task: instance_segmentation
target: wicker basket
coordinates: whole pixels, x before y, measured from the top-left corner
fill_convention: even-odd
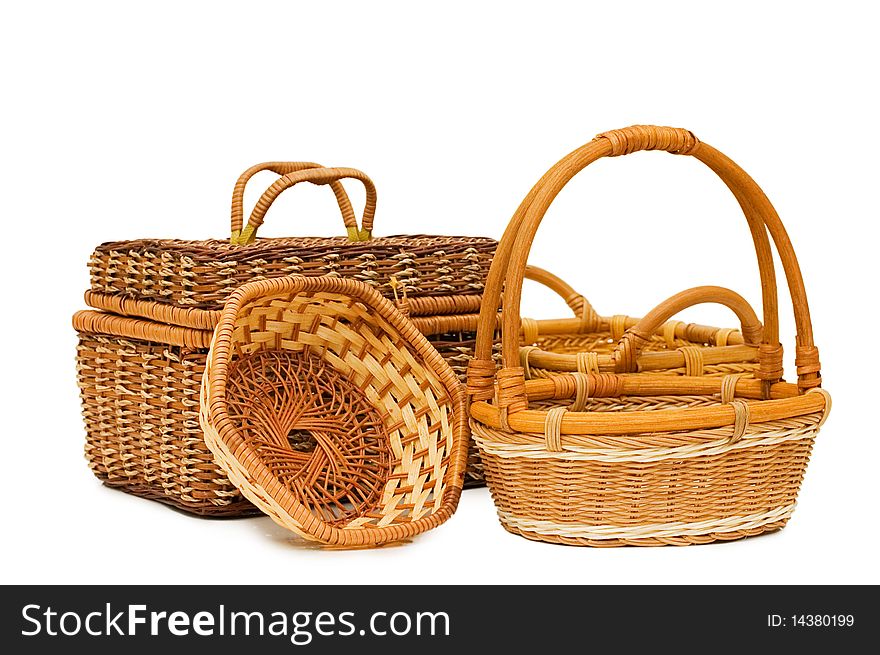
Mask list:
[[[218,324],[202,385],[201,420],[206,442],[219,463],[243,494],[281,525],[309,539],[340,546],[375,545],[411,537],[444,522],[456,508],[462,490],[468,438],[464,390],[450,368],[412,323],[374,290],[360,282],[335,278],[290,277],[249,283],[231,295]]]
[[[320,169],[316,164],[275,162],[252,167],[239,178],[232,197],[232,241],[139,240],[101,244],[90,257],[91,287],[85,294],[86,304],[96,310],[79,312],[72,319],[79,336],[77,363],[86,433],[86,456],[94,473],[108,485],[192,512],[212,516],[237,516],[255,511],[215,464],[198,425],[198,390],[211,338],[225,300],[242,282],[289,275],[346,277],[361,280],[389,298],[423,330],[462,377],[472,350],[482,287],[496,244],[491,238],[427,236],[370,237],[377,196],[373,184],[363,173],[352,169]],[[253,239],[273,200],[284,190],[300,182],[330,185],[341,209],[348,237]],[[283,175],[261,196],[244,230],[242,200],[246,181],[263,169]],[[362,226],[358,227],[350,202],[339,180],[348,177],[361,181],[368,191]],[[474,449],[471,484],[482,482],[479,460]]]
[[[501,522],[507,530],[534,540],[593,546],[687,544],[734,539],[782,528],[791,516],[816,434],[830,409],[830,396],[820,388],[820,370],[801,273],[789,239],[771,203],[752,179],[728,158],[682,129],[639,126],[604,133],[558,162],[535,186],[517,210],[499,246],[487,283],[478,332],[476,356],[468,368],[471,425]],[[643,150],[660,150],[697,158],[718,174],[739,201],[751,229],[763,286],[763,330],[746,303],[732,291],[707,286],[675,295],[623,334],[611,355],[599,360],[597,372],[550,375],[547,379],[526,380],[520,357],[520,297],[525,263],[540,222],[556,195],[574,175],[596,160]],[[637,371],[640,354],[655,329],[682,308],[703,301],[724,302],[739,314],[747,347],[756,349],[758,366],[753,372],[720,376],[668,375]],[[782,362],[773,258],[768,231],[782,262],[793,302],[797,334],[796,352],[797,384],[782,382]],[[498,371],[490,356],[502,286],[502,367]]]
[[[624,315],[600,317],[586,298],[553,274],[533,266],[527,266],[525,278],[537,281],[551,289],[565,299],[576,318],[549,320],[522,319],[520,361],[526,379],[544,378],[561,373],[595,373],[613,368],[615,347],[628,329],[633,329],[642,320],[643,339],[638,354],[630,362],[635,370],[666,375],[695,375],[718,376],[754,372],[757,368],[757,345],[760,340],[760,322],[745,300],[728,290],[715,288],[706,291],[741,314],[745,321],[743,330],[719,328],[673,320],[657,320],[656,315],[639,319]]]

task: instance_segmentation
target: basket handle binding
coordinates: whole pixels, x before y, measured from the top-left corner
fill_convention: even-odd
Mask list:
[[[267,205],[253,230],[243,235],[243,219],[244,215],[243,204],[244,191],[248,182],[256,173],[267,170],[282,176],[307,170],[327,170],[319,164],[311,162],[266,162],[250,167],[238,178],[233,191],[231,210],[231,242],[240,246],[253,241],[256,230],[262,222]],[[371,237],[373,214],[365,211],[362,228],[358,227],[357,220],[348,195],[339,179],[328,180],[317,173],[313,179],[303,179],[298,181],[307,181],[317,184],[329,184],[337,200],[350,241],[366,241]],[[253,223],[254,215],[253,212],[248,223]],[[375,211],[375,197],[372,210]]]
[[[537,183],[522,202],[507,227],[493,261],[486,284],[478,329],[476,356],[469,365],[468,392],[474,400],[489,400],[494,394],[495,367],[490,357],[494,315],[501,303],[501,290],[505,289],[502,326],[503,369],[497,372],[499,406],[511,412],[527,408],[523,370],[518,364],[517,339],[523,272],[531,245],[542,218],[558,193],[577,173],[600,158],[621,155],[644,150],[663,150],[672,154],[688,154],[701,161],[717,174],[733,193],[742,208],[752,234],[758,260],[763,297],[764,333],[759,352],[759,369],[755,375],[764,382],[765,391],[782,376],[782,347],[779,341],[777,294],[772,252],[767,234],[768,229],[778,250],[785,271],[794,308],[797,336],[796,364],[799,388],[803,391],[821,385],[818,349],[814,346],[808,303],[799,266],[788,236],[773,206],[752,178],[731,160],[712,147],[699,141],[691,132],[678,128],[647,126],[635,126],[601,134],[559,161]]]

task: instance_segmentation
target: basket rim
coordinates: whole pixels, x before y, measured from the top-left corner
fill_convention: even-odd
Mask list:
[[[587,412],[583,411],[567,411],[561,419],[560,429],[562,435],[627,435],[649,433],[677,432],[733,426],[736,421],[736,412],[731,403],[723,403],[719,400],[718,406],[653,410]],[[796,384],[781,381],[770,386],[769,398],[763,399],[765,388],[761,380],[741,378],[735,382],[736,397],[750,400],[750,423],[757,424],[822,412],[824,416],[830,410],[830,394],[821,387],[802,394]],[[605,376],[619,383],[618,392],[604,397],[662,395],[720,395],[723,379],[700,376],[669,376],[637,373]],[[527,409],[503,415],[501,408],[489,401],[473,400],[469,408],[472,419],[491,428],[513,434],[528,436],[537,443],[542,441],[550,410]],[[574,386],[572,375],[557,375],[546,379],[526,380],[525,385],[528,401],[559,399],[573,396]]]
[[[416,327],[385,298],[372,288],[358,281],[324,276],[312,277],[289,276],[247,283],[231,294],[224,308],[213,339],[201,387],[202,399],[200,416],[206,435],[206,442],[222,468],[230,474],[212,439],[215,435],[238,465],[247,472],[247,482],[269,496],[272,501],[299,525],[311,527],[300,534],[333,545],[369,545],[408,538],[442,524],[455,512],[463,486],[466,468],[469,431],[464,390],[452,370]],[[234,322],[245,304],[260,297],[284,293],[319,292],[323,291],[348,295],[363,303],[394,327],[413,347],[426,366],[435,373],[449,396],[453,414],[451,423],[453,443],[449,466],[444,477],[443,501],[437,510],[412,522],[382,527],[339,528],[315,516],[285,487],[277,480],[259,458],[254,456],[226,411],[226,373],[230,360]],[[258,493],[246,485],[236,485],[248,498]]]

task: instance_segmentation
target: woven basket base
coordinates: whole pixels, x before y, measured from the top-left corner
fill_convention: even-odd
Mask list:
[[[318,357],[285,350],[263,350],[240,356],[229,365],[225,399],[230,417],[252,456],[259,460],[288,492],[317,519],[335,527],[342,527],[373,513],[381,502],[384,488],[390,475],[391,443],[381,416],[363,391]]]
[[[723,541],[732,541],[777,531],[783,528],[787,524],[787,519],[757,528],[732,532],[716,532],[698,536],[665,538],[665,539],[652,538],[632,539],[609,539],[605,540],[570,538],[554,535],[547,535],[519,529],[502,522],[502,526],[509,532],[533,541],[574,546],[585,546],[601,548],[621,547],[625,546],[654,547],[673,545],[680,546],[700,545]]]

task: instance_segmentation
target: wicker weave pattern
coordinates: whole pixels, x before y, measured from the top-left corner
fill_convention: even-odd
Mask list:
[[[356,521],[381,500],[383,486],[390,475],[391,447],[380,416],[359,389],[317,357],[306,356],[287,350],[264,350],[240,357],[230,365],[226,389],[227,409],[243,440],[282,485],[293,493],[298,501],[331,525],[342,526]]]
[[[209,515],[235,515],[256,511],[230,484],[225,474],[217,468],[197,426],[198,409],[176,390],[193,388],[184,371],[166,365],[160,372],[163,377],[163,397],[152,401],[150,407],[172,405],[179,409],[165,417],[167,430],[187,436],[185,448],[166,450],[161,477],[152,473],[150,452],[168,446],[154,430],[156,410],[117,412],[105,417],[107,405],[122,401],[123,386],[103,386],[98,390],[92,377],[80,375],[84,416],[87,428],[87,458],[96,474],[109,485],[175,505],[184,510]],[[79,331],[81,342],[78,359],[83,370],[100,370],[105,378],[118,376],[120,370],[139,371],[145,357],[178,357],[184,351],[186,360],[202,370],[220,312],[175,306],[88,291],[85,302],[107,312],[81,311],[74,316],[74,327]],[[628,317],[600,318],[592,309],[587,300],[558,277],[535,267],[528,267],[526,275],[563,297],[577,317],[587,317],[587,324],[563,325],[563,333],[552,329],[558,321],[534,321],[538,348],[557,353],[574,353],[583,349],[610,356],[615,346],[608,338],[618,338],[638,321]],[[474,356],[477,314],[459,313],[480,307],[477,297],[459,296],[408,298],[400,305],[411,313],[413,322],[427,337],[461,381],[466,379],[468,364]],[[743,342],[739,332],[670,322],[645,349],[646,353],[702,345],[700,340],[715,342],[719,333],[725,337],[722,344]],[[470,442],[465,486],[481,485],[485,477],[478,447]],[[709,376],[754,369],[754,363],[704,365],[704,374]],[[608,399],[591,400],[592,411],[627,408],[628,404],[607,404]],[[543,378],[558,372],[535,365],[526,369],[530,377]],[[198,474],[199,494],[193,496],[186,481]],[[500,365],[500,343],[493,344],[493,360]],[[99,353],[88,345],[98,339],[106,346]],[[658,371],[670,374],[684,374],[684,367]],[[421,316],[432,309],[444,315]],[[603,331],[582,333],[580,329],[597,329]],[[118,464],[126,461],[125,472]]]
[[[254,513],[256,509],[245,500],[215,463],[212,455],[205,445],[198,421],[198,396],[207,350],[125,339],[81,332],[77,352],[77,371],[86,430],[86,458],[95,475],[106,484],[137,495],[164,502],[193,513],[216,516],[235,516]]]
[[[484,453],[488,483],[499,501],[499,516],[506,529],[529,538],[589,546],[687,544],[740,538],[782,528],[791,515],[816,434],[819,414],[773,422],[748,431],[740,441],[731,441],[729,428],[673,434],[679,445],[670,446],[663,437],[651,434],[634,435],[621,445],[621,438],[585,437],[582,445],[566,445],[563,453],[548,453],[544,448],[506,444],[502,435],[474,421],[472,434]],[[560,509],[559,497],[570,498],[567,510]],[[546,476],[547,465],[554,467],[554,476]],[[577,520],[572,520],[575,506]]]
[[[201,420],[207,443],[232,480],[248,498],[280,524],[309,539],[337,545],[371,545],[410,537],[445,521],[455,509],[462,487],[467,448],[464,397],[459,382],[428,342],[391,304],[365,285],[348,280],[297,277],[247,284],[231,296],[217,329],[202,386]],[[295,452],[274,440],[271,452],[257,447],[233,409],[247,400],[241,393],[230,393],[237,363],[257,353],[282,353],[293,360],[317,359],[336,373],[317,382],[327,389],[316,398],[315,393],[285,385],[296,398],[272,401],[272,417],[290,416],[284,424],[311,432],[319,443],[309,457],[324,474],[311,475],[310,465],[294,474]],[[353,439],[387,444],[388,452],[378,445],[371,446],[369,474],[364,478],[362,456],[353,460],[347,456]],[[359,488],[383,473],[382,453],[391,459],[380,494],[371,495]],[[364,500],[360,507],[350,502],[345,512],[327,520],[326,505],[357,496]],[[266,386],[256,381],[248,384],[251,395],[265,392]],[[365,417],[375,413],[382,420],[382,432]]]
[[[216,463],[204,440],[198,421],[198,387],[204,368],[213,331],[180,332],[181,328],[83,310],[74,316],[74,327],[78,332],[77,369],[86,434],[86,458],[95,475],[108,485],[194,513],[213,516],[235,516],[256,513],[256,508],[243,498]],[[475,345],[474,319],[469,331],[434,334],[426,336],[462,382]],[[483,484],[482,464],[476,446],[470,445],[466,483],[470,486]],[[500,358],[500,345],[496,345],[496,358]]]
[[[228,296],[239,286],[253,280],[291,275],[344,277],[362,281],[378,289],[387,297],[394,297],[390,281],[394,276],[410,296],[480,295],[497,242],[489,238],[424,236],[384,236],[365,242],[350,242],[344,237],[259,239],[254,244],[242,246],[219,240],[200,241],[148,240],[104,243],[93,252],[89,264],[92,291],[154,301],[189,308],[219,310]]]

